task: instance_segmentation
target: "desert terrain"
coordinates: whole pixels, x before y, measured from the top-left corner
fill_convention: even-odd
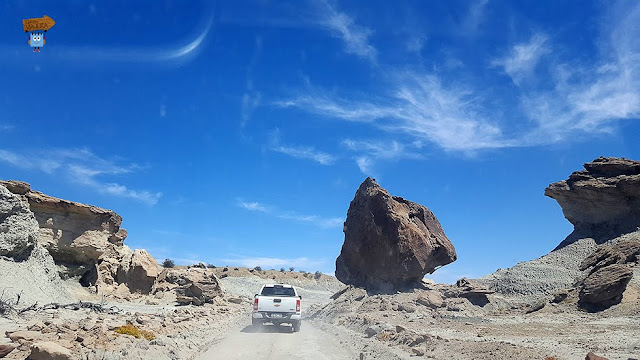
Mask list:
[[[565,239],[558,239],[558,247],[543,257],[476,279],[459,279],[456,284],[438,284],[423,279],[424,275],[458,259],[455,248],[433,213],[423,206],[390,194],[373,179],[366,179],[355,194],[345,221],[345,242],[336,262],[336,276],[199,263],[186,266],[163,267],[147,251],[128,249],[121,216],[110,210],[50,197],[19,181],[0,181],[0,359],[275,359],[293,356],[305,359],[601,359],[640,360],[640,162],[617,158],[598,158],[564,180],[550,185],[544,193],[557,200],[575,230]],[[250,316],[253,297],[263,283],[287,283],[296,286],[303,297],[303,320],[301,332],[294,334],[289,326],[251,326]]]

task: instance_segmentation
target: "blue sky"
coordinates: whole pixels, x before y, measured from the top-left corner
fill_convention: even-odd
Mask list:
[[[220,265],[287,267],[332,273],[343,241],[342,222],[354,193],[366,176],[371,176],[392,193],[427,206],[435,213],[458,252],[458,261],[433,273],[436,280],[449,282],[463,276],[480,276],[543,255],[555,247],[572,229],[555,201],[543,196],[544,188],[601,155],[639,159],[640,109],[640,4],[628,1],[446,1],[366,1],[245,1],[192,2],[172,1],[116,1],[92,2],[78,1],[2,1],[0,9],[0,178],[24,180],[47,194],[115,210],[123,216],[130,247],[148,249],[157,259],[171,258],[180,263],[203,261]],[[40,53],[32,53],[20,20],[46,15],[56,20]]]

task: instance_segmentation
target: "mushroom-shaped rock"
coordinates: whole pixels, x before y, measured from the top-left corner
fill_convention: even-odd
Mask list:
[[[428,273],[433,273],[437,268],[455,261],[457,257],[454,247],[445,234],[435,215],[427,208],[421,205],[396,196],[392,196],[373,179],[367,178],[360,186],[350,204],[344,226],[345,240],[340,254],[336,261],[336,276],[341,282],[377,291],[387,291],[399,288],[416,285]]]

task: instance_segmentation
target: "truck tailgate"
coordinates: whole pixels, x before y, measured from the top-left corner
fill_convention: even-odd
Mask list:
[[[258,299],[258,311],[275,312],[296,312],[296,304],[297,298],[293,297],[281,297],[259,296]]]

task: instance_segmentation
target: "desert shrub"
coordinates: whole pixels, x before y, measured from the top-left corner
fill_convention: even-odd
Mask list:
[[[390,332],[386,331],[380,333],[376,336],[378,340],[383,341],[387,341],[391,340],[392,336],[392,335]]]
[[[207,264],[207,268],[215,269],[217,267],[213,264]]]
[[[227,272],[228,271],[228,267],[224,267],[222,271],[225,272]]]
[[[235,266],[234,271],[238,271],[240,269],[236,267]]]
[[[280,272],[285,272],[285,268],[280,268]]]
[[[147,340],[151,340],[155,339],[155,335],[150,331],[142,330],[133,325],[129,323],[129,324],[116,328],[114,331],[119,334],[130,335],[135,337],[139,339],[144,338]]]
[[[262,271],[262,268],[259,266],[257,266],[253,268],[253,270],[258,271]]]
[[[322,275],[323,274],[319,271],[316,271],[314,275],[315,280],[316,279],[320,279]]]
[[[290,267],[289,270],[291,272],[292,272],[296,269],[294,267]]]
[[[546,355],[545,360],[559,360],[554,356],[547,356]]]
[[[175,267],[175,262],[172,260],[167,258],[163,261],[162,266],[165,268],[171,268]]]

